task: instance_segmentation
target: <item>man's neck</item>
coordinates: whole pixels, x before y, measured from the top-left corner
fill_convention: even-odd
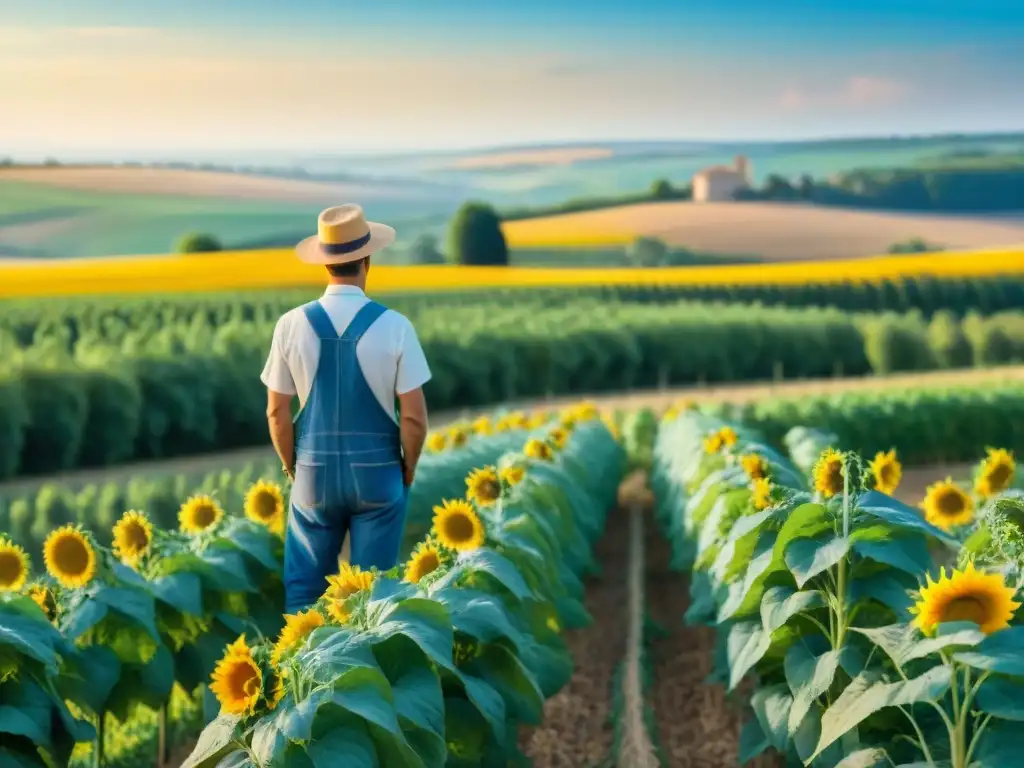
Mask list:
[[[365,292],[365,280],[360,280],[348,278],[331,278],[328,283],[329,286],[348,287],[353,287]]]

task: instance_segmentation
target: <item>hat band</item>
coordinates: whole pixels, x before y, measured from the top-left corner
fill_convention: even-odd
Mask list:
[[[324,252],[333,255],[340,255],[350,253],[358,250],[368,244],[371,239],[371,234],[369,231],[367,234],[359,238],[345,242],[333,244],[328,244],[320,241],[320,246]]]

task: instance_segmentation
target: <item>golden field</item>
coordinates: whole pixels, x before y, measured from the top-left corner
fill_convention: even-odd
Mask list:
[[[988,219],[977,217],[941,216],[833,208],[795,203],[759,202],[728,202],[714,203],[664,202],[628,205],[503,223],[503,230],[511,248],[608,247],[628,245],[639,236],[657,237],[669,244],[707,253],[759,255],[767,261],[842,259],[885,252],[891,244],[917,237],[951,250],[1024,246],[1024,219]]]
[[[1024,247],[1012,249],[868,257],[855,259],[671,268],[554,268],[430,266],[373,266],[368,287],[376,293],[447,291],[513,287],[658,286],[835,283],[847,281],[865,282],[912,277],[964,278],[1024,274]],[[0,299],[89,294],[132,294],[281,288],[324,284],[325,270],[298,262],[290,249],[197,254],[51,261],[0,262]]]

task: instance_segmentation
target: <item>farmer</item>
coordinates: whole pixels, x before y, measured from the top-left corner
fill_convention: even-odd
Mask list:
[[[268,390],[268,419],[271,439],[292,485],[285,549],[284,575],[287,613],[294,613],[314,603],[327,588],[326,576],[338,573],[339,557],[347,534],[349,538],[352,565],[385,570],[396,566],[403,532],[406,500],[427,431],[427,408],[422,388],[432,375],[410,320],[367,298],[364,292],[372,254],[394,242],[395,230],[385,225],[367,221],[361,206],[349,204],[326,209],[318,217],[318,235],[304,240],[296,248],[300,261],[326,266],[329,283],[323,297],[284,313],[276,325],[269,355],[261,377]],[[292,423],[292,401],[297,395],[301,412]],[[400,418],[394,412],[397,398]]]

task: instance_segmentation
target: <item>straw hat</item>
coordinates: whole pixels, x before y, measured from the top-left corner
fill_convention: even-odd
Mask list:
[[[356,204],[346,204],[323,210],[318,217],[318,234],[302,241],[295,247],[298,258],[307,263],[324,265],[347,263],[357,261],[393,243],[396,233],[392,227],[379,223],[367,221],[362,207]]]

